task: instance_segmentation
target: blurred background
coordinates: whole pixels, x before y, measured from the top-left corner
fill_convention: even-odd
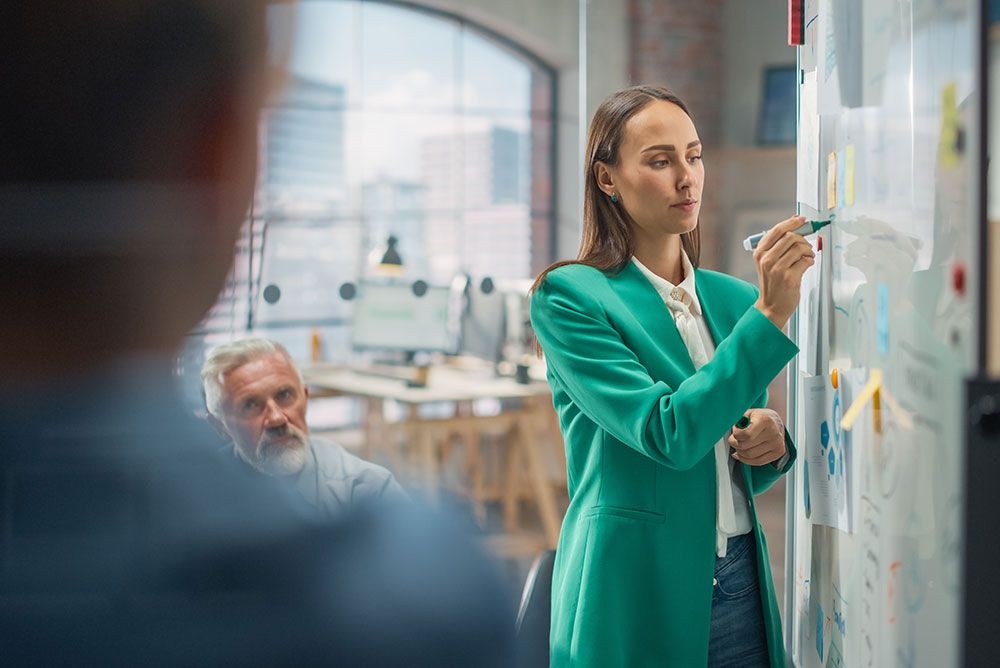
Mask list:
[[[533,277],[553,261],[575,257],[580,234],[583,147],[587,121],[605,95],[633,83],[666,84],[689,104],[705,148],[706,195],[702,210],[702,265],[757,282],[740,240],[795,213],[795,50],[787,44],[787,4],[778,0],[429,0],[418,2],[367,0],[300,0],[270,10],[271,58],[286,71],[286,84],[261,115],[257,186],[224,291],[204,321],[190,335],[176,367],[194,411],[204,411],[198,372],[208,349],[253,334],[284,343],[300,365],[311,390],[309,427],[390,468],[413,493],[458,500],[475,516],[492,551],[508,563],[513,589],[519,590],[532,556],[553,545],[567,497],[562,447],[544,380],[544,362],[533,354],[526,295]],[[768,534],[779,601],[783,581],[784,487],[777,484],[759,505]],[[785,415],[785,382],[782,376],[771,387],[771,407]]]

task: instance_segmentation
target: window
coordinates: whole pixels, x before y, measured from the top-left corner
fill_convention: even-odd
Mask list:
[[[341,287],[365,278],[389,235],[397,237],[405,278],[443,286],[461,271],[474,278],[523,279],[534,275],[551,261],[550,239],[554,228],[554,77],[551,69],[510,43],[453,16],[394,3],[356,0],[303,0],[272,9],[274,43],[289,67],[286,90],[261,115],[258,183],[248,222],[235,251],[235,265],[223,294],[190,342],[196,359],[205,345],[254,332],[283,341],[295,357],[308,358],[311,331],[320,328],[326,358],[341,359],[350,353],[351,302],[343,298]],[[295,40],[284,44],[279,37],[291,33]]]
[[[761,145],[794,145],[796,138],[796,105],[798,68],[794,65],[786,66],[768,66],[765,72],[760,116],[758,120],[758,132],[757,143]]]

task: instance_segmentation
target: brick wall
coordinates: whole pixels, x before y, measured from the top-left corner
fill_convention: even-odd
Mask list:
[[[721,223],[719,196],[713,196],[712,165],[712,148],[718,146],[721,136],[722,65],[722,0],[630,0],[629,5],[632,51],[630,59],[630,78],[632,82],[665,85],[683,99],[689,107],[706,150],[707,192],[701,206],[702,265],[711,268],[720,268],[725,264],[719,253],[718,230]]]
[[[532,238],[530,268],[531,276],[535,276],[552,262],[554,250],[554,199],[552,173],[555,125],[542,122],[531,122],[530,127],[530,168],[531,180],[529,193]],[[542,118],[551,113],[554,102],[552,80],[533,71],[531,86],[531,108],[534,116]]]

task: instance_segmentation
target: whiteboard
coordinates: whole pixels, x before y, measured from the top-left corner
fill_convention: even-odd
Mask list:
[[[979,327],[976,321],[976,202],[978,185],[976,99],[979,4],[967,1],[813,0],[806,2],[806,44],[800,48],[798,198],[821,215],[835,214],[835,223],[824,231],[818,261],[804,280],[800,307],[790,328],[802,351],[791,367],[789,421],[800,453],[789,482],[786,560],[785,643],[795,666],[950,666],[959,663],[959,632],[963,445],[960,419],[963,382],[975,369]]]

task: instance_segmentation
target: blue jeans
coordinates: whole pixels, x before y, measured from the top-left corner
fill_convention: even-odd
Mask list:
[[[709,657],[708,665],[714,667],[725,667],[730,666],[744,668],[769,667],[769,660],[766,633],[762,610],[760,589],[756,564],[754,535],[752,531],[747,534],[729,538],[726,557],[716,559],[712,606]]]

